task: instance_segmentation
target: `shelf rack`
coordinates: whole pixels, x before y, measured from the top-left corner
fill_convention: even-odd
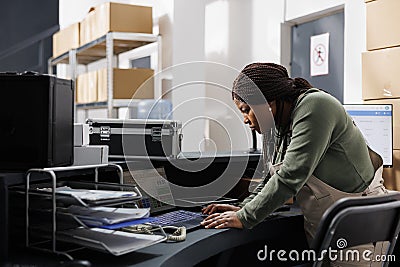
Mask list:
[[[86,65],[104,58],[106,58],[107,78],[107,93],[108,97],[106,102],[83,104],[77,104],[74,111],[76,120],[76,109],[107,108],[107,114],[109,118],[115,118],[118,116],[115,108],[122,107],[126,107],[130,104],[130,99],[122,100],[113,100],[113,56],[141,47],[154,43],[157,43],[157,63],[155,68],[155,72],[158,73],[162,70],[162,41],[161,36],[157,35],[141,33],[132,33],[110,32],[93,41],[75,49],[70,50],[55,58],[50,58],[48,61],[48,73],[53,75],[53,67],[61,63],[69,64],[71,79],[75,81],[77,76],[77,68],[78,64],[82,64]],[[154,79],[154,95],[156,98],[161,96],[162,92],[160,79],[156,75]],[[115,66],[119,65],[118,58]]]
[[[88,103],[76,104],[76,107],[79,109],[93,109],[100,108],[98,109],[107,108],[108,103],[106,102],[108,101],[105,101],[101,102],[96,102]],[[141,100],[131,99],[114,99],[113,102],[113,107],[115,108],[126,107],[130,105],[132,106],[139,103],[138,102]]]
[[[118,171],[119,179],[119,185],[123,185],[123,171],[122,167],[116,164],[109,163],[109,164],[88,165],[78,166],[59,167],[49,168],[42,168],[32,169],[28,170],[26,175],[25,194],[25,236],[25,243],[26,247],[31,247],[46,251],[52,252],[56,254],[63,255],[70,259],[73,259],[68,253],[61,251],[57,250],[57,236],[56,238],[57,230],[57,210],[56,195],[57,173],[60,172],[75,171],[93,169],[94,171],[94,182],[98,184],[98,175],[99,169],[104,168],[113,168]],[[43,248],[35,247],[36,244],[31,244],[29,238],[29,229],[30,231],[29,222],[30,222],[29,218],[30,196],[30,182],[32,173],[41,173],[47,175],[51,177],[51,186],[52,190],[51,195],[52,203],[52,207],[51,211],[52,215],[51,244],[51,248],[50,250]],[[141,197],[140,191],[136,189],[139,197]]]

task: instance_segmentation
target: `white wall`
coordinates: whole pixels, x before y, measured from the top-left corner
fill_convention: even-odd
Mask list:
[[[345,33],[344,56],[344,104],[357,103],[362,103],[362,66],[361,53],[366,51],[366,4],[362,1],[346,0],[345,7]]]
[[[192,81],[204,81],[204,69],[199,65],[186,67],[184,64],[197,61],[204,61],[204,0],[193,1],[189,4],[184,0],[174,0],[174,7],[172,53],[172,65],[174,66],[170,73],[172,77],[172,91],[166,96],[173,101],[173,118],[183,122],[183,138],[182,147],[183,151],[196,151],[203,150],[204,144],[203,144],[205,124],[204,119],[200,118],[204,115],[204,103],[205,89],[202,83],[183,85]],[[192,118],[199,118],[194,120]]]
[[[248,149],[251,144],[250,131],[244,127],[241,116],[232,102],[230,92],[233,80],[244,66],[255,61],[265,61],[280,62],[280,25],[283,21],[284,15],[284,7],[283,2],[271,0],[251,0],[247,1],[235,0],[205,0],[193,1],[189,4],[184,0],[174,0],[173,48],[172,65],[197,61],[213,62],[218,64],[204,63],[202,68],[199,63],[189,64],[185,73],[184,68],[177,67],[178,72],[173,73],[173,86],[178,86],[188,80],[202,80],[219,84],[221,86],[201,84],[188,86],[174,90],[172,98],[175,110],[174,118],[187,122],[192,118],[197,118],[189,122],[184,129],[183,149],[187,151],[198,150],[214,150],[216,145],[217,149],[227,151],[232,150]],[[196,99],[190,101],[191,105],[182,105],[181,103],[189,99]],[[212,142],[203,142],[211,138]]]
[[[311,17],[316,17],[320,15],[323,15],[330,11],[335,10],[346,2],[346,0],[326,0],[322,1],[308,0],[286,0],[286,6],[285,21],[294,21],[299,22],[307,20]]]
[[[227,1],[208,1],[206,8],[206,20],[205,43],[206,48],[205,57],[207,61],[225,64],[226,68],[217,72],[212,67],[206,74],[207,80],[218,81],[227,87],[224,91],[213,86],[206,86],[206,98],[218,100],[209,104],[204,112],[218,119],[220,125],[214,123],[209,126],[209,137],[218,144],[218,149],[227,151],[232,150],[247,150],[251,145],[251,137],[249,128],[243,124],[243,120],[233,103],[231,99],[231,87],[233,81],[244,66],[252,62],[260,61],[280,62],[280,23],[283,22],[284,12],[283,4],[279,1],[251,0],[247,1],[235,0]],[[230,140],[227,140],[225,132],[229,133]],[[225,105],[218,105],[216,101],[221,101]],[[261,146],[261,137],[257,145]],[[213,48],[212,43],[218,44]],[[223,125],[225,129],[220,126]]]

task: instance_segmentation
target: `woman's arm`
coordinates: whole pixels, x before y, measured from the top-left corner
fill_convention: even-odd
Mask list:
[[[244,199],[238,206],[240,207],[244,207],[248,202],[252,201],[257,194],[265,187],[265,185],[270,178],[271,177],[268,173],[268,175],[263,175],[262,181],[258,184],[256,188],[251,192],[249,196]]]

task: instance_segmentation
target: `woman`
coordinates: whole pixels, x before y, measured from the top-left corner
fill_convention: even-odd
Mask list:
[[[268,131],[270,123],[265,115],[271,111],[275,122],[276,136],[276,147],[271,167],[265,162],[268,172],[263,181],[250,196],[238,206],[216,204],[206,207],[203,212],[210,215],[201,223],[207,228],[251,228],[262,221],[272,212],[294,196],[302,209],[305,219],[305,230],[309,242],[313,239],[319,222],[325,210],[337,200],[344,197],[386,193],[382,177],[382,159],[376,153],[369,149],[359,129],[355,126],[339,101],[327,93],[312,87],[305,79],[299,78],[291,79],[283,66],[271,63],[253,63],[244,68],[234,82],[232,93],[234,102],[244,116],[244,123],[257,132],[265,135]]]

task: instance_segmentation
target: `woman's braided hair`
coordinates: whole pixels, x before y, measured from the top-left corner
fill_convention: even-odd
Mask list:
[[[261,104],[260,102],[265,103],[265,101],[270,102],[276,100],[292,100],[297,98],[301,94],[312,87],[308,81],[302,78],[290,78],[285,67],[274,63],[253,63],[246,66],[240,73],[233,83],[233,87],[232,94],[233,98],[251,105],[252,104]],[[265,99],[260,99],[260,92]]]
[[[240,73],[233,83],[232,98],[236,99],[249,105],[265,104],[267,102],[276,101],[277,111],[274,119],[278,130],[276,133],[278,140],[276,147],[282,149],[281,154],[281,160],[283,160],[290,137],[290,122],[286,125],[282,125],[283,117],[284,102],[288,101],[293,103],[300,95],[312,87],[312,85],[306,80],[302,78],[290,78],[285,67],[274,63],[253,63],[246,66]],[[273,162],[276,162],[277,153],[275,153]],[[264,143],[266,139],[264,135]],[[264,154],[264,159],[267,157]]]

